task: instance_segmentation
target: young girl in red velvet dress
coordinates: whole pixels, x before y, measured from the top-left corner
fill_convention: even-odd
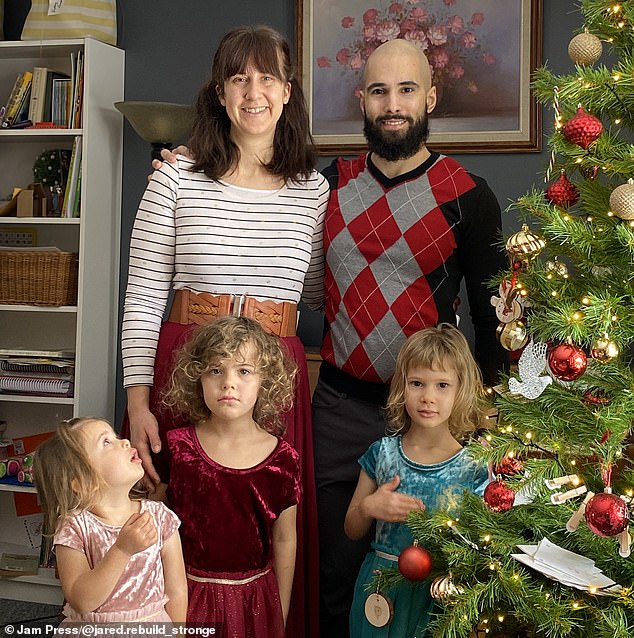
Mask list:
[[[229,638],[282,638],[289,609],[296,553],[296,508],[301,495],[299,459],[296,451],[280,437],[283,432],[281,417],[292,401],[295,367],[285,355],[279,338],[264,331],[256,321],[242,317],[225,317],[200,328],[179,352],[166,401],[175,410],[188,413],[192,426],[168,431],[170,475],[167,493],[169,504],[181,520],[181,534],[189,591],[188,621],[222,625],[222,633]]]

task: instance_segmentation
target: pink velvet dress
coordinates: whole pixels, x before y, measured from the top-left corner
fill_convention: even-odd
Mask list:
[[[161,553],[165,541],[178,530],[179,522],[177,516],[162,503],[153,501],[141,501],[141,512],[148,511],[154,519],[158,533],[158,541],[146,550],[133,555],[110,595],[102,605],[92,612],[79,613],[67,603],[64,608],[65,623],[171,622],[165,608],[167,601],[164,589],[164,577]],[[99,564],[118,537],[121,527],[106,524],[88,511],[84,510],[68,517],[54,537],[54,544],[70,547],[84,553],[91,568]]]
[[[203,451],[193,426],[169,431],[167,435],[170,457],[169,502],[182,521],[181,534],[185,564],[188,575],[188,622],[211,624],[221,627],[225,638],[280,638],[285,635],[277,582],[273,569],[272,528],[282,511],[300,502],[301,486],[298,453],[282,438],[271,454],[257,466],[245,469],[227,468],[215,462]]]

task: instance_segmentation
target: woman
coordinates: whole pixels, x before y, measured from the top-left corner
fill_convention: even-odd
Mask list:
[[[302,458],[303,500],[298,511],[298,551],[293,602],[286,635],[310,635],[317,626],[317,546],[309,386],[304,351],[295,333],[299,297],[313,307],[320,307],[323,293],[323,258],[322,231],[328,196],[327,181],[315,171],[306,106],[300,86],[292,74],[288,43],[271,27],[241,27],[225,35],[214,57],[211,78],[201,89],[196,100],[196,117],[189,143],[193,160],[179,155],[176,164],[165,163],[153,175],[138,209],[131,240],[129,274],[123,318],[122,351],[131,443],[138,448],[148,475],[156,483],[167,478],[165,460],[159,453],[150,458],[149,445],[155,453],[166,448],[166,430],[189,425],[161,406],[161,394],[172,368],[172,354],[194,326],[229,313],[255,318],[282,339],[299,368],[293,409],[286,414],[287,439]],[[175,294],[168,320],[161,324],[171,289]]]

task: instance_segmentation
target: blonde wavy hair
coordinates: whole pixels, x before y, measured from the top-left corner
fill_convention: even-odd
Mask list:
[[[176,362],[163,402],[175,412],[188,416],[196,424],[210,417],[211,413],[204,400],[201,377],[219,364],[221,360],[241,354],[248,343],[252,346],[256,357],[255,364],[261,380],[258,398],[254,407],[253,418],[264,430],[276,435],[284,434],[283,413],[293,407],[294,385],[297,368],[295,364],[285,353],[283,344],[279,338],[266,332],[257,321],[242,317],[224,317],[197,329],[177,354]]]
[[[93,467],[87,453],[81,428],[89,422],[105,420],[94,417],[78,417],[60,423],[55,433],[35,449],[33,467],[34,481],[44,513],[44,530],[47,535],[53,535],[69,514],[75,511],[89,510],[98,503],[105,487],[103,480]]]
[[[472,355],[465,337],[456,327],[448,323],[441,323],[436,327],[425,328],[411,335],[400,349],[396,363],[396,369],[391,382],[387,405],[388,432],[392,434],[405,433],[411,428],[411,419],[406,409],[407,375],[413,367],[436,368],[446,371],[449,367],[455,369],[458,379],[457,393],[449,421],[450,433],[460,442],[484,423],[484,414],[483,410],[484,392],[480,370]]]

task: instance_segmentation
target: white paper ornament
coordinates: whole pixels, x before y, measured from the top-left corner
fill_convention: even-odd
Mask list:
[[[525,348],[518,362],[518,369],[520,380],[513,378],[509,379],[508,386],[511,393],[521,395],[528,399],[536,399],[542,394],[546,387],[552,383],[552,379],[550,375],[542,375],[547,366],[546,360],[547,346],[545,343],[536,343],[532,340]]]

